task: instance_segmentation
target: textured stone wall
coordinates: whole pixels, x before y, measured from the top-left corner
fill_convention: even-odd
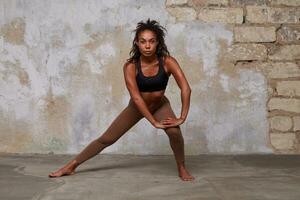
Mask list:
[[[111,122],[128,103],[129,97],[123,79],[122,66],[128,56],[133,36],[132,32],[137,22],[149,18],[158,20],[168,31],[166,41],[172,55],[177,58],[189,81],[193,91],[190,111],[187,122],[181,126],[185,141],[186,155],[197,155],[203,153],[299,153],[300,117],[300,70],[298,61],[300,57],[300,1],[266,0],[166,0],[145,0],[86,0],[41,1],[35,0],[0,0],[0,152],[49,153],[77,153],[107,128]],[[146,120],[142,120],[116,143],[105,150],[106,153],[155,154],[171,154],[168,139],[162,130],[155,130]],[[179,90],[174,79],[171,79],[166,92],[176,113],[179,114],[181,106]]]
[[[268,114],[270,143],[274,152],[295,153],[299,153],[300,149],[300,86],[300,70],[299,66],[300,52],[300,1],[294,0],[216,0],[212,1],[200,0],[168,0],[169,12],[180,21],[190,21],[194,20],[206,23],[220,22],[229,24],[233,27],[234,40],[232,44],[228,49],[228,58],[233,61],[235,68],[244,69],[251,69],[261,73],[265,76],[267,82],[268,98],[266,102],[259,102],[267,105]]]

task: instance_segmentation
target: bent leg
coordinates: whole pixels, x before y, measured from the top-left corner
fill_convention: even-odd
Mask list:
[[[184,162],[184,139],[182,135],[181,130],[179,126],[175,127],[172,127],[164,129],[169,138],[170,144],[172,149],[177,163],[180,162]],[[174,118],[176,118],[176,116],[173,111],[171,107],[170,103],[167,99],[159,109],[157,109],[153,115],[156,119],[158,121],[160,121],[169,117]]]
[[[174,154],[175,159],[177,164],[178,172],[181,179],[185,181],[194,180],[194,177],[189,174],[185,167],[184,143],[184,139],[182,135],[181,130],[179,126],[175,126],[177,127],[172,127],[164,129],[169,138],[170,145]],[[173,118],[177,118],[173,111],[171,107],[170,103],[168,99],[166,99],[162,106],[158,109],[157,109],[153,115],[159,121],[160,121],[169,117]]]
[[[136,107],[131,101],[128,106],[123,110],[111,124],[105,132],[98,138],[93,141],[82,151],[77,155],[75,159],[79,165],[85,161],[98,154],[105,148],[113,144],[143,117]]]

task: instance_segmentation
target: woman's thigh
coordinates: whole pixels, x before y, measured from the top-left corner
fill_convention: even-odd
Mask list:
[[[169,117],[172,118],[176,118],[176,116],[172,108],[168,99],[166,98],[163,103],[153,114],[154,118],[158,121],[160,121]],[[164,129],[167,134],[170,134],[176,132],[180,132],[180,127],[178,126],[174,127]]]
[[[143,116],[136,107],[133,102],[130,102],[126,108],[117,116],[107,129],[99,138],[100,141],[104,143],[112,143],[116,141],[123,135],[141,119],[143,118]]]
[[[155,110],[153,114],[154,118],[158,121],[160,121],[169,117],[173,117],[172,118],[176,117],[173,110],[172,109],[169,101],[165,96],[164,99],[163,99],[161,104],[159,108]]]

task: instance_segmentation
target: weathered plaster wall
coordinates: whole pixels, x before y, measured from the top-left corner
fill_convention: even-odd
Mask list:
[[[169,1],[115,0],[109,1],[101,0],[65,0],[61,1],[43,0],[2,0],[0,4],[0,146],[0,152],[49,153],[77,153],[106,129],[110,123],[127,104],[129,97],[123,80],[122,66],[128,56],[136,23],[149,18],[158,20],[168,29],[167,44],[172,55],[177,58],[192,87],[191,107],[188,119],[182,127],[187,155],[195,155],[203,153],[266,153],[279,152],[298,153],[297,139],[299,132],[299,79],[300,75],[299,66],[295,61],[300,55],[298,46],[286,45],[270,54],[271,48],[276,39],[275,30],[278,26],[265,26],[270,28],[253,30],[252,23],[278,23],[283,34],[277,34],[278,40],[287,42],[286,31],[300,30],[298,26],[283,26],[282,23],[299,23],[287,21],[292,17],[284,15],[285,11],[278,11],[288,18],[259,15],[251,16],[251,9],[262,9],[261,7],[247,7],[249,3],[225,0],[213,1],[177,0]],[[115,144],[103,151],[107,153],[160,154],[172,154],[167,138],[163,131],[154,129],[146,120],[142,120]],[[174,79],[171,79],[166,94],[170,99],[175,111],[179,114],[181,106],[179,90]],[[282,106],[282,110],[293,109],[283,114],[275,107],[284,104],[275,94],[275,87],[284,96],[294,91],[293,99],[283,99],[294,103],[294,108]],[[291,51],[295,52],[287,63],[269,62],[269,60],[284,60],[281,55]],[[269,128],[269,110],[273,110],[271,120],[273,128]],[[266,1],[263,9],[272,9],[269,1]],[[286,126],[280,133],[278,123],[282,123]],[[246,1],[251,3],[260,5],[262,1]],[[270,142],[270,132],[273,139],[275,143]],[[286,81],[278,82],[282,78]]]

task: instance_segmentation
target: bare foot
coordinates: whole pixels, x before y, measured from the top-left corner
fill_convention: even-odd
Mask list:
[[[74,161],[71,161],[66,165],[62,168],[56,171],[51,173],[48,175],[50,178],[54,178],[64,176],[71,175],[75,174],[76,162],[76,160],[72,160]]]
[[[180,166],[179,169],[179,178],[180,176],[181,180],[186,181],[192,181],[196,179],[191,175],[189,173],[185,168],[184,166]]]

